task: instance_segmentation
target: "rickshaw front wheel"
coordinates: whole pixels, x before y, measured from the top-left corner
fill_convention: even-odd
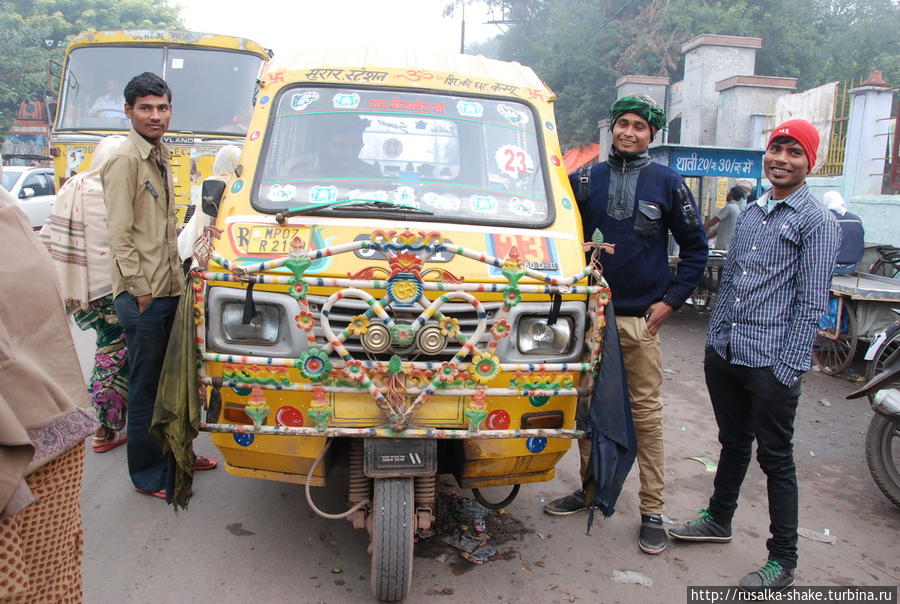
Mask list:
[[[415,525],[415,506],[413,477],[403,477],[401,478],[374,478],[371,526],[371,589],[373,596],[383,601],[399,601],[406,597],[411,583],[412,574]]]

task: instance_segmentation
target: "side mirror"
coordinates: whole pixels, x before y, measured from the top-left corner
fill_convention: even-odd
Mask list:
[[[224,194],[226,184],[223,180],[215,179],[207,179],[202,183],[201,196],[203,213],[211,217],[216,217],[218,212],[219,205]]]
[[[35,196],[35,192],[34,188],[30,187],[25,187],[20,190],[19,198],[23,199],[30,198]]]

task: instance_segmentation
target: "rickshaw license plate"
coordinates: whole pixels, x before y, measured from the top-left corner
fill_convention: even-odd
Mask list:
[[[288,254],[291,250],[291,244],[294,238],[299,236],[307,230],[296,227],[285,227],[253,226],[250,230],[245,252],[252,254]]]
[[[365,462],[364,471],[366,476],[375,478],[405,476],[419,476],[432,475],[436,473],[436,441],[424,439],[401,439],[371,438],[364,441]]]

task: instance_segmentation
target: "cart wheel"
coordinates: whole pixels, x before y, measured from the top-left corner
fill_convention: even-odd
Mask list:
[[[415,507],[413,478],[375,478],[374,483],[374,492],[372,513],[371,588],[373,596],[383,601],[399,601],[406,597],[411,583],[413,559],[413,548],[415,528]]]
[[[868,364],[866,370],[866,382],[869,382],[876,375],[882,371],[887,363],[900,355],[900,323],[896,323],[887,330],[885,338],[876,352],[873,358]],[[890,388],[900,388],[900,376],[882,387],[885,389]],[[870,403],[874,403],[874,392],[867,394]]]
[[[847,367],[853,359],[857,345],[857,331],[855,314],[850,305],[844,303],[841,313],[841,324],[829,329],[820,329],[819,335],[817,335],[813,350],[813,355],[816,362],[821,371],[830,375],[835,375]]]

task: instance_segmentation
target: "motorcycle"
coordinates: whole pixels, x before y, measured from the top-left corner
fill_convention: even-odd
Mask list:
[[[871,360],[869,381],[862,387],[848,395],[848,399],[868,397],[874,413],[867,432],[865,444],[867,465],[875,482],[888,499],[900,508],[900,344],[900,323],[896,323],[887,330],[884,337],[876,338],[866,358]],[[881,370],[875,375],[875,369]]]

